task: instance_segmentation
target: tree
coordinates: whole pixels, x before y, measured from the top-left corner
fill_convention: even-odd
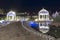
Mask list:
[[[3,9],[0,9],[0,14],[3,14]]]
[[[58,16],[54,18],[54,22],[60,22],[60,16]]]

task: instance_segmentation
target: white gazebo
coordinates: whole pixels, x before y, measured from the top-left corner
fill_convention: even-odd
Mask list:
[[[7,14],[7,21],[14,21],[16,18],[16,13],[13,11],[9,11]]]
[[[49,20],[49,12],[45,9],[44,8],[40,10],[38,14],[39,21],[42,21]]]
[[[44,8],[40,10],[38,14],[39,26],[39,30],[43,33],[45,33],[49,31],[49,24],[51,21],[49,18],[49,12],[45,9]]]

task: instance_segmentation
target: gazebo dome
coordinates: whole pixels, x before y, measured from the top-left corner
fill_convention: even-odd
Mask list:
[[[45,9],[44,8],[40,10],[39,13],[40,14],[49,14],[49,12]]]
[[[7,16],[16,16],[16,13],[13,11],[9,11],[7,14]]]

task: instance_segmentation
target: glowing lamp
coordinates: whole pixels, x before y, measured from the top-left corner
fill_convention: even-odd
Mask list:
[[[30,27],[31,26],[32,28],[36,28],[40,25],[39,24],[33,21],[31,21],[28,23]]]

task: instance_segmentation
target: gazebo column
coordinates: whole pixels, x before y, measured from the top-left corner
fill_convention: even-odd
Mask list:
[[[8,17],[7,15],[7,19],[8,21]]]
[[[8,15],[7,18],[8,22],[10,19],[10,17]]]
[[[40,20],[40,14],[38,14],[38,20]]]
[[[9,16],[9,21],[11,21],[10,17]]]
[[[15,18],[14,16],[14,20],[15,22]]]
[[[14,16],[12,16],[12,20],[14,20]]]
[[[42,20],[44,20],[44,15],[42,15]]]

